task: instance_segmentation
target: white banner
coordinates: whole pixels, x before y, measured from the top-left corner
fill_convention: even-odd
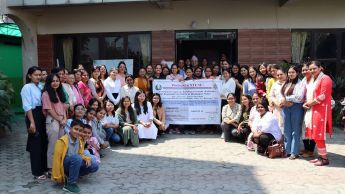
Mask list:
[[[221,81],[217,80],[194,80],[178,82],[179,81],[163,80],[153,80],[153,92],[161,94],[162,102],[166,111],[166,123],[171,124],[220,124],[221,120],[221,101],[220,97]]]

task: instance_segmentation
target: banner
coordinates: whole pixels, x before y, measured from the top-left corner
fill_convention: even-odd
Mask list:
[[[153,92],[161,95],[162,102],[165,108],[166,112],[166,123],[171,124],[220,124],[221,120],[221,101],[220,97],[221,81],[217,80],[200,80],[180,81],[182,82],[167,80],[153,80]]]
[[[114,67],[117,68],[119,62],[124,61],[126,65],[127,70],[127,74],[132,74],[133,76],[133,59],[113,59],[109,60],[95,60],[93,61],[93,65],[103,65],[103,64],[107,67],[108,73],[110,69]]]

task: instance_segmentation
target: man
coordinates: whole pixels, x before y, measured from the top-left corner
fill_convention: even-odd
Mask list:
[[[79,135],[82,133],[84,124],[80,121],[76,120],[72,120],[71,127],[69,132],[56,141],[53,160],[52,175],[52,180],[60,183],[64,182],[63,190],[73,193],[79,193],[80,190],[77,184],[77,180],[81,174],[81,176],[96,172],[98,169],[98,164],[92,160],[84,154],[84,144],[82,139]],[[68,177],[66,181],[65,173]]]

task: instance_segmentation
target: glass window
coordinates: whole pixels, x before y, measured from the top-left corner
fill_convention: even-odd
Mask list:
[[[126,58],[125,55],[124,42],[124,38],[121,36],[118,36],[114,37],[105,37],[105,46],[104,59],[121,59]]]
[[[140,66],[145,66],[151,63],[151,38],[150,34],[135,34],[133,35],[128,35],[128,58],[130,58],[134,60],[134,64],[135,64],[133,73],[134,72],[138,72]]]
[[[345,32],[342,32],[342,59],[345,59]]]
[[[98,38],[82,37],[80,43],[80,62],[83,63],[92,63],[93,61],[94,60],[99,59],[99,40]]]
[[[337,42],[335,33],[324,32],[320,32],[315,34],[316,50],[316,58],[319,59],[325,59],[336,58]]]

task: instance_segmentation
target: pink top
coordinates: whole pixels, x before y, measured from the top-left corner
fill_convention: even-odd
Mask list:
[[[47,114],[48,110],[54,110],[58,116],[64,116],[65,110],[64,105],[59,99],[59,102],[58,103],[54,103],[50,101],[49,96],[47,92],[46,90],[42,95],[42,105],[44,113]]]
[[[78,87],[81,95],[84,101],[84,104],[87,106],[90,100],[92,99],[91,90],[88,86],[88,84],[83,83],[85,82],[79,81],[78,83]]]
[[[78,89],[74,86],[73,87],[73,92],[76,98],[77,102],[77,104],[81,104],[84,105],[84,101]]]
[[[116,77],[117,80],[120,80],[121,84],[121,87],[125,85],[126,85],[125,79],[125,75],[124,77],[119,74],[117,74]]]
[[[180,81],[184,80],[182,76],[178,74],[175,75],[171,74],[167,76],[166,79]]]

